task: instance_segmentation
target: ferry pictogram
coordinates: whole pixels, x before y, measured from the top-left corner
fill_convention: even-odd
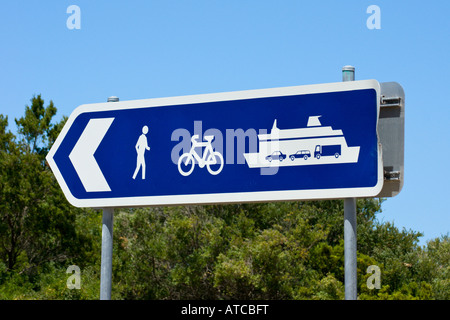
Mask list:
[[[342,130],[338,129],[334,129],[330,126],[321,126],[320,116],[309,116],[306,128],[280,129],[277,126],[277,119],[274,120],[273,126],[269,134],[258,134],[259,152],[255,153],[243,153],[247,163],[250,168],[296,166],[333,164],[352,163],[357,163],[359,158],[360,146],[348,146]]]

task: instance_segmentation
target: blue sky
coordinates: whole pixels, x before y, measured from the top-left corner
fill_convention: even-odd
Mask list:
[[[335,82],[342,81],[341,67],[350,64],[356,67],[356,80],[375,79],[380,82],[395,81],[402,85],[406,93],[405,177],[404,188],[399,195],[384,202],[379,220],[393,221],[395,226],[425,233],[420,244],[450,231],[450,216],[447,202],[450,171],[447,163],[450,159],[448,121],[450,117],[449,86],[447,78],[450,74],[450,22],[448,18],[450,1],[360,1],[327,1],[201,0],[189,1],[91,1],[28,1],[3,1],[0,13],[0,113],[8,116],[11,129],[15,130],[14,119],[23,115],[25,106],[34,94],[41,94],[46,101],[53,100],[58,110],[58,119],[63,115],[69,115],[80,104],[103,102],[112,95],[128,100]],[[80,7],[81,29],[67,29],[66,22],[71,15],[65,12],[71,4]],[[380,7],[381,29],[367,29],[366,22],[371,15],[365,12],[371,4]]]

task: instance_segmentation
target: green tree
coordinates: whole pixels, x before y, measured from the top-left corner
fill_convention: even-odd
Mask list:
[[[118,281],[117,289],[122,297],[144,299],[344,299],[343,201],[331,201],[288,202],[159,208],[122,210],[115,221],[115,247],[118,256],[113,277]],[[382,199],[359,199],[357,204],[358,234],[358,291],[360,299],[433,299],[438,291],[444,297],[446,290],[446,243],[430,246],[442,249],[424,253],[417,244],[421,233],[397,229],[392,223],[381,223],[376,220],[376,215],[381,209]],[[366,283],[369,276],[366,272],[369,265],[380,266],[382,288],[370,290]],[[438,282],[434,269],[442,270]]]
[[[114,222],[113,299],[317,299],[334,300],[344,299],[344,259],[343,200],[322,201],[305,201],[128,209],[116,209]],[[101,229],[101,212],[97,210],[73,208],[67,201],[45,161],[45,157],[65,122],[65,116],[59,123],[52,123],[57,110],[52,101],[46,106],[39,94],[31,99],[31,105],[26,107],[24,116],[16,120],[18,136],[8,130],[8,117],[0,115],[0,299],[98,299]],[[383,199],[357,199],[357,224],[358,244],[357,267],[359,299],[450,299],[450,243],[448,235],[432,240],[422,248],[417,244],[421,233],[410,230],[399,230],[392,222],[379,222],[376,216],[381,210]],[[69,290],[66,286],[67,275],[64,270],[71,264],[79,265],[82,273],[82,290]],[[371,275],[365,271],[373,264],[381,269],[381,289],[370,289],[366,282]]]
[[[31,99],[31,106],[26,106],[25,116],[15,121],[18,127],[19,138],[7,129],[8,124],[7,117],[0,116],[0,254],[0,258],[6,267],[6,271],[28,272],[48,261],[61,261],[75,255],[78,246],[83,246],[83,238],[78,235],[75,229],[75,223],[76,215],[79,211],[68,204],[63,195],[53,175],[45,162],[45,156],[55,139],[65,120],[57,124],[52,124],[51,120],[56,113],[56,109],[51,101],[47,107],[39,94]]]

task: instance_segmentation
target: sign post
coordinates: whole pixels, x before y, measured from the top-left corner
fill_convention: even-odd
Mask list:
[[[102,225],[102,240],[101,263],[100,296],[100,300],[111,300],[112,276],[112,265],[113,243],[113,216],[114,208],[103,208]]]
[[[357,234],[356,230],[357,226],[356,215],[356,198],[346,198],[344,201],[344,245],[345,281],[345,300],[357,300]],[[345,66],[342,68],[343,76],[343,81],[355,81],[355,68],[352,66]]]
[[[103,208],[102,223],[102,240],[101,263],[100,296],[100,300],[111,300],[112,276],[112,265],[113,243],[113,218],[114,208]],[[116,97],[109,97],[107,102],[116,102],[120,100]]]

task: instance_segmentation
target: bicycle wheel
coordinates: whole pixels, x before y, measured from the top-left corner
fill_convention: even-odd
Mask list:
[[[210,157],[208,162],[207,163],[207,169],[210,174],[215,175],[219,174],[222,170],[224,165],[223,155],[218,152],[213,152],[213,153]]]
[[[193,156],[189,153],[185,153],[179,158],[178,163],[178,170],[181,175],[186,176],[190,175],[194,169],[194,165],[195,165]]]

